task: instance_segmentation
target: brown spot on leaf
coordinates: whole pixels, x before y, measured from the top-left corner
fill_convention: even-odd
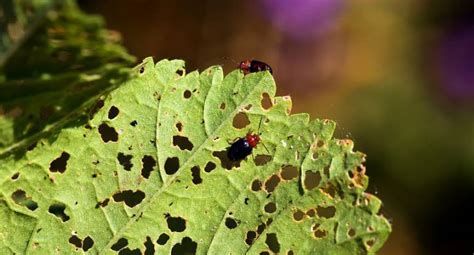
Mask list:
[[[275,212],[277,208],[275,203],[271,202],[267,204],[264,207],[265,212],[269,213],[270,214]]]
[[[183,97],[186,99],[190,98],[192,94],[191,91],[187,90],[185,90],[183,94]]]
[[[294,166],[290,165],[286,165],[288,166],[284,166],[281,171],[281,176],[283,180],[290,180],[295,178],[298,177],[298,168]]]
[[[261,166],[265,165],[272,160],[272,156],[268,155],[262,155],[260,154],[256,156],[254,160],[256,166]]]
[[[305,214],[300,210],[298,210],[294,212],[293,215],[294,220],[299,221],[300,221],[304,218]]]
[[[336,208],[334,206],[330,206],[326,207],[318,206],[316,209],[316,211],[319,217],[326,218],[330,218],[334,217],[334,216],[336,212]]]
[[[249,126],[250,122],[246,113],[242,112],[237,113],[233,119],[233,127],[237,128],[235,129],[240,129],[245,128],[248,124]]]
[[[277,175],[272,175],[265,183],[265,190],[269,193],[273,192],[278,185],[280,181],[280,177]]]
[[[253,181],[251,185],[251,187],[252,191],[256,192],[261,190],[262,184],[260,180],[257,179]]]
[[[305,172],[304,185],[307,190],[311,190],[318,186],[321,180],[321,176],[319,172],[315,172],[315,173],[310,170],[309,170]]]
[[[273,104],[268,93],[263,93],[262,96],[261,102],[262,108],[266,110],[270,109],[273,105]]]

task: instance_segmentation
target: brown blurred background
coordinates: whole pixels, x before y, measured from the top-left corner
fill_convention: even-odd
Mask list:
[[[120,32],[129,51],[140,59],[149,56],[154,56],[156,60],[164,58],[180,58],[186,60],[188,70],[203,70],[211,65],[223,65],[226,72],[234,69],[242,59],[258,59],[272,65],[280,96],[290,94],[293,99],[293,112],[309,112],[315,118],[328,118],[338,121],[337,137],[354,139],[357,149],[368,154],[367,165],[370,182],[369,192],[377,194],[384,202],[384,214],[393,222],[393,232],[380,254],[474,254],[474,1],[386,0],[252,0],[230,1],[206,0],[199,1],[115,0],[79,0],[80,5],[86,12],[104,15],[109,28]]]

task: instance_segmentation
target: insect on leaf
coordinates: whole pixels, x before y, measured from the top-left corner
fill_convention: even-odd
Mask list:
[[[161,60],[155,65],[150,57],[133,69],[135,75],[104,98],[103,107],[87,122],[62,128],[51,137],[39,140],[36,147],[17,159],[11,155],[0,160],[1,195],[0,200],[0,213],[4,219],[0,225],[0,233],[7,233],[8,242],[2,241],[0,250],[9,253],[57,253],[64,254],[88,252],[95,254],[125,253],[164,254],[363,254],[376,252],[386,240],[391,229],[386,219],[378,213],[382,202],[374,196],[364,192],[369,182],[363,165],[364,154],[353,151],[352,141],[331,138],[336,124],[328,120],[311,120],[307,114],[290,114],[291,102],[289,97],[275,97],[275,84],[270,72],[259,72],[245,75],[238,69],[225,76],[219,65],[186,74],[182,60]],[[227,149],[236,138],[244,137],[250,130],[256,133],[261,120],[260,136],[268,151],[260,143],[245,160],[234,162],[227,159]]]

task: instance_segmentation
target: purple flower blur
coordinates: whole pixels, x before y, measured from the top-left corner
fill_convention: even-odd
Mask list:
[[[470,25],[455,28],[448,31],[440,41],[440,45],[438,51],[437,68],[438,66],[441,84],[446,92],[451,96],[461,99],[466,99],[474,97],[474,24],[468,24]]]
[[[341,12],[343,5],[343,0],[261,0],[265,13],[269,17],[273,24],[286,34],[297,39],[304,39],[310,37],[316,37],[322,34],[332,27],[337,20]]]

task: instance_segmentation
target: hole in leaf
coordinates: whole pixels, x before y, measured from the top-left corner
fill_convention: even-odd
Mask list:
[[[119,255],[141,255],[141,253],[139,249],[137,248],[133,250],[130,250],[129,248],[125,248],[121,250],[120,249]]]
[[[230,217],[227,217],[225,221],[225,224],[227,228],[232,229],[236,228],[238,224],[236,220]]]
[[[266,236],[266,240],[265,242],[271,251],[275,253],[279,253],[280,251],[280,245],[278,241],[276,233],[268,233]]]
[[[154,255],[155,253],[155,248],[153,243],[150,237],[148,236],[147,235],[146,240],[144,243],[145,248],[144,255]]]
[[[294,255],[294,252],[291,250],[290,249],[287,253],[287,255]]]
[[[97,203],[95,208],[103,207],[107,206],[110,200],[111,199],[107,198],[102,201],[100,201]]]
[[[57,158],[50,163],[50,171],[53,172],[57,172],[64,173],[66,169],[67,165],[67,162],[70,157],[70,155],[66,152],[62,152],[62,154]]]
[[[295,178],[298,177],[298,168],[294,166],[290,165],[289,165],[282,167],[281,175],[282,179],[286,180],[290,180]]]
[[[37,144],[37,142],[34,142],[27,147],[27,151],[31,151],[36,148]]]
[[[317,228],[314,232],[314,236],[317,238],[322,238],[326,236],[326,231],[318,229]]]
[[[37,209],[38,208],[38,204],[34,201],[33,201],[31,197],[27,196],[25,191],[24,191],[20,189],[14,192],[11,197],[17,204],[27,207],[29,210],[33,211]]]
[[[318,140],[317,145],[316,143],[317,147],[323,147],[324,145],[324,141],[322,140]]]
[[[134,127],[138,125],[138,122],[136,120],[132,120],[134,121],[130,122],[130,125]]]
[[[253,181],[251,185],[251,187],[252,191],[256,192],[261,190],[262,184],[260,180],[257,179]]]
[[[257,233],[260,234],[265,230],[266,226],[263,222],[262,224],[260,224],[257,228]]]
[[[348,232],[348,236],[350,237],[354,237],[356,233],[354,229],[352,227]]]
[[[256,166],[261,166],[265,165],[272,160],[272,156],[268,155],[260,155],[260,154],[255,157],[254,162]]]
[[[273,192],[278,185],[280,181],[280,177],[277,175],[272,175],[265,183],[265,188],[268,193],[269,193]]]
[[[333,206],[326,207],[318,206],[316,209],[316,211],[319,217],[328,218],[326,219],[330,218],[334,217],[334,216],[336,212],[336,208]]]
[[[64,222],[68,221],[71,218],[65,213],[66,205],[62,203],[56,203],[54,204],[53,204],[49,207],[48,212],[54,215],[59,218]]]
[[[251,245],[254,241],[257,235],[258,234],[254,231],[248,231],[246,235],[246,239],[245,242],[249,245]]]
[[[174,146],[178,146],[181,150],[186,150],[190,151],[193,149],[193,145],[188,138],[189,137],[181,136],[173,136],[173,144]]]
[[[194,184],[198,184],[202,183],[202,180],[200,176],[200,170],[199,166],[195,166],[191,168],[192,176],[193,177],[192,181]]]
[[[186,228],[186,220],[180,217],[173,217],[168,214],[166,214],[165,217],[167,221],[168,228],[173,232],[183,232]]]
[[[300,210],[298,210],[294,212],[293,215],[294,220],[299,221],[301,221],[304,217],[305,214]]]
[[[310,170],[309,170],[305,172],[305,174],[304,185],[307,190],[311,190],[318,186],[321,180],[321,176],[319,172],[314,173]]]
[[[105,123],[103,123],[99,126],[98,130],[101,135],[102,140],[106,143],[110,141],[114,142],[118,141],[118,134],[114,128],[109,126]]]
[[[211,161],[207,162],[207,163],[204,169],[205,171],[205,172],[209,173],[210,172],[216,168],[216,164],[214,162]]]
[[[323,170],[323,174],[328,178],[330,178],[330,171],[329,171],[330,169],[330,165],[326,165]]]
[[[124,238],[120,238],[116,243],[111,246],[111,249],[115,251],[118,251],[124,248],[128,245],[128,240]]]
[[[273,106],[272,102],[268,93],[263,93],[262,95],[261,104],[263,109],[267,110],[269,109]]]
[[[112,106],[109,110],[108,114],[108,118],[111,120],[118,116],[119,112],[120,112],[118,108],[116,106]]]
[[[267,251],[263,251],[258,254],[260,255],[269,255],[271,254]]]
[[[196,254],[197,247],[197,243],[192,240],[192,239],[188,237],[184,237],[181,243],[178,243],[174,245],[171,251],[171,254],[174,255],[192,254]]]
[[[166,174],[171,175],[175,173],[176,173],[179,168],[179,160],[177,157],[173,157],[171,158],[167,158],[167,159],[164,166]]]
[[[234,167],[240,167],[240,161],[232,161],[228,158],[228,154],[227,150],[223,151],[217,151],[213,152],[213,156],[214,156],[220,159],[222,167],[228,170],[230,170]]]
[[[126,171],[130,171],[133,166],[132,162],[131,164],[131,159],[134,157],[131,155],[127,155],[123,153],[119,152],[117,158],[121,166],[122,165]]]
[[[143,65],[141,68],[140,66],[139,73],[142,74],[145,72],[145,69]]]
[[[186,99],[190,98],[192,94],[191,91],[187,90],[185,91],[184,91],[183,95],[185,99]]]
[[[226,108],[226,105],[223,101],[220,105],[220,109],[223,110]]]
[[[91,120],[98,111],[99,110],[104,106],[104,100],[100,99],[101,100],[98,100],[94,106],[89,110],[89,117]]]
[[[245,128],[248,124],[249,126],[250,122],[246,113],[242,112],[237,113],[233,119],[233,127],[237,128],[235,129],[240,129]]]
[[[134,192],[130,190],[126,190],[121,192],[120,192],[113,195],[113,198],[115,202],[120,202],[124,201],[126,205],[130,207],[134,207],[137,205],[141,203],[141,202],[145,197],[145,193],[139,190],[135,192]]]
[[[336,194],[336,188],[331,183],[327,183],[326,186],[321,189],[322,191],[326,193],[330,196],[334,198]]]
[[[265,212],[269,213],[270,214],[275,212],[277,208],[275,203],[271,202],[267,204],[266,204],[264,208]]]
[[[169,235],[165,234],[167,233],[162,233],[159,237],[156,242],[160,245],[165,245],[170,238]]]
[[[17,172],[10,178],[13,180],[17,180],[20,174],[21,173]]]
[[[370,239],[365,242],[367,247],[370,249],[375,244],[375,240],[374,239]]]
[[[250,199],[247,197],[244,199],[244,204],[248,205],[248,203]]]
[[[176,123],[176,127],[179,132],[181,132],[183,127],[182,123],[181,122],[177,122],[179,123]]]
[[[86,252],[91,248],[93,247],[94,243],[93,239],[89,236],[88,236],[84,239],[83,244],[83,250]]]
[[[180,69],[176,71],[176,75],[177,74],[181,76],[184,74],[184,70]]]
[[[78,236],[74,235],[72,235],[69,239],[69,243],[73,244],[74,246],[78,248],[82,248],[82,241]]]
[[[153,157],[149,155],[145,155],[142,159],[142,163],[143,167],[141,173],[141,174],[143,177],[148,179],[151,173],[156,165],[156,161]]]

